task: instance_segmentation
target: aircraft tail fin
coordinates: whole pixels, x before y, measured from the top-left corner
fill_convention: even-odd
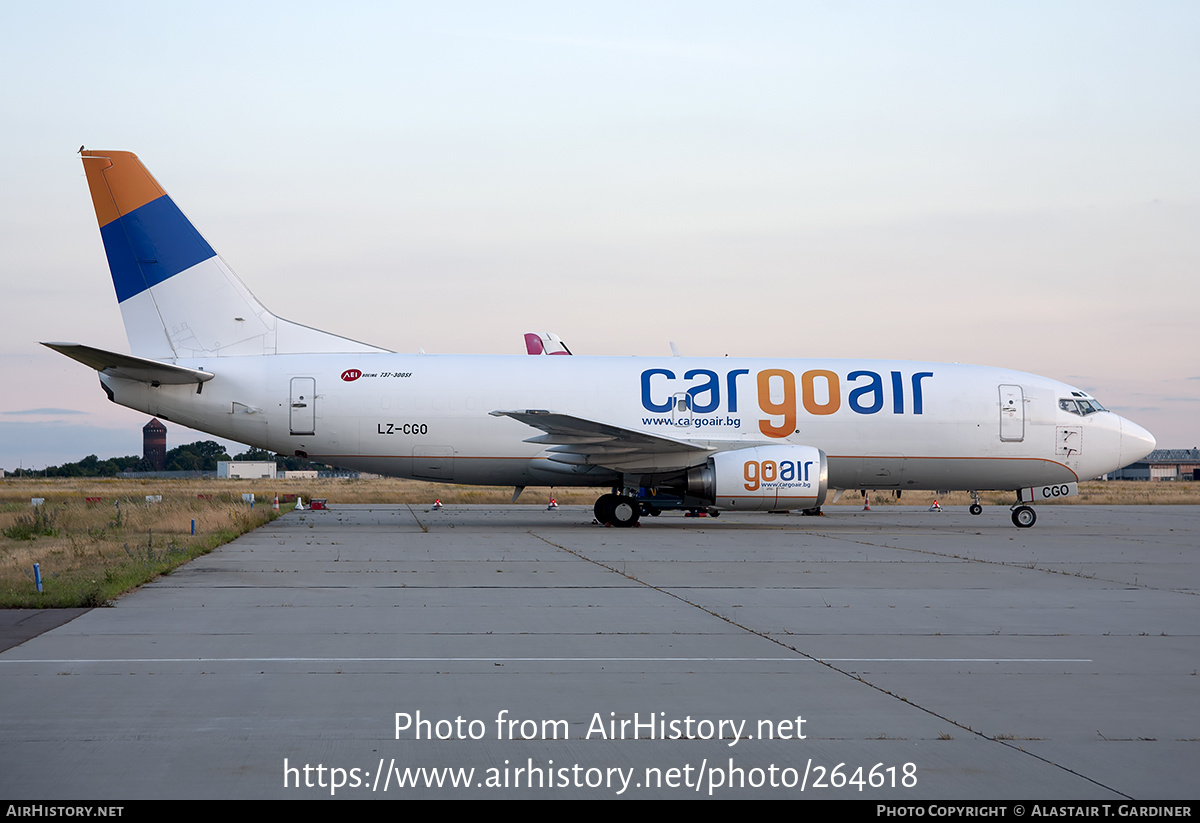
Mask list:
[[[259,302],[189,221],[135,155],[126,151],[80,151],[132,354],[153,359],[321,352],[377,352],[386,350],[280,319]]]
[[[568,355],[572,354],[563,341],[555,334],[550,332],[545,334],[526,333],[524,337],[528,355]]]

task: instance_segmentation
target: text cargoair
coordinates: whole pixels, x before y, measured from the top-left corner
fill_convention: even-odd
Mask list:
[[[916,372],[907,375],[899,370],[884,374],[868,370],[854,370],[843,376],[829,369],[813,369],[797,374],[785,369],[765,369],[752,376],[749,369],[733,369],[722,375],[710,369],[691,369],[679,376],[668,368],[653,368],[642,371],[640,378],[642,406],[648,411],[662,413],[684,409],[697,416],[720,412],[731,414],[739,412],[740,396],[748,390],[754,391],[758,408],[766,417],[759,420],[759,429],[765,436],[781,438],[794,434],[800,411],[813,416],[827,416],[845,408],[856,414],[869,415],[881,413],[922,415],[924,410],[923,381],[934,376],[934,372]]]

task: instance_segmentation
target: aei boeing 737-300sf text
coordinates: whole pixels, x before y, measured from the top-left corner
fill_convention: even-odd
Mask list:
[[[459,356],[398,353],[281,319],[259,302],[188,220],[133,153],[116,151],[81,151],[131,355],[70,343],[44,344],[98,371],[103,389],[112,401],[177,423],[267,450],[385,475],[465,484],[603,487],[594,509],[600,522],[625,527],[666,507],[718,511],[817,510],[832,490],[1013,490],[1013,524],[1030,527],[1037,517],[1028,503],[1077,493],[1077,483],[1120,468],[1149,454],[1156,442],[1147,431],[1101,406],[1090,394],[1060,381],[1008,369],[955,364],[876,360],[599,357]]]

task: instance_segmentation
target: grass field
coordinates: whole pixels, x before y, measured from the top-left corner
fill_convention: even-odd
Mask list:
[[[102,606],[124,593],[272,519],[273,497],[326,498],[331,505],[361,503],[402,503],[427,507],[437,498],[445,504],[511,504],[511,487],[472,487],[383,478],[359,479],[278,480],[40,479],[0,479],[0,608]],[[1042,505],[1099,505],[1200,504],[1200,484],[1180,482],[1092,482],[1080,484],[1080,496]],[[518,502],[523,505],[545,504],[552,493],[559,504],[592,504],[601,490],[583,488],[527,489]],[[931,492],[907,493],[898,502],[890,492],[871,493],[871,506],[928,506],[935,497]],[[984,505],[1011,505],[1011,492],[983,493]],[[938,498],[942,506],[966,506],[971,501],[964,491]],[[848,492],[834,505],[861,508],[864,501],[858,492]],[[33,583],[33,564],[40,565],[44,591],[38,594]],[[245,492],[257,496],[253,509],[241,499]],[[161,502],[146,503],[146,495],[161,496]],[[42,506],[31,506],[30,498],[44,498]]]

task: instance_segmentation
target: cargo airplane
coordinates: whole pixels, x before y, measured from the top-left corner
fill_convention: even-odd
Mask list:
[[[1007,369],[955,364],[876,360],[601,357],[455,356],[398,353],[281,319],[256,299],[131,152],[80,151],[131,352],[123,355],[73,343],[44,344],[96,370],[110,401],[251,446],[368,472],[440,482],[498,485],[594,486],[606,489],[593,507],[600,523],[633,526],[642,514],[679,507],[710,511],[819,510],[831,490],[966,490],[972,493],[971,513],[980,514],[978,490],[1013,490],[1012,521],[1017,527],[1031,527],[1037,518],[1029,502],[1077,494],[1077,484],[1145,457],[1156,445],[1148,431],[1104,408],[1089,393],[1055,380]],[[551,335],[529,350],[570,353]]]

